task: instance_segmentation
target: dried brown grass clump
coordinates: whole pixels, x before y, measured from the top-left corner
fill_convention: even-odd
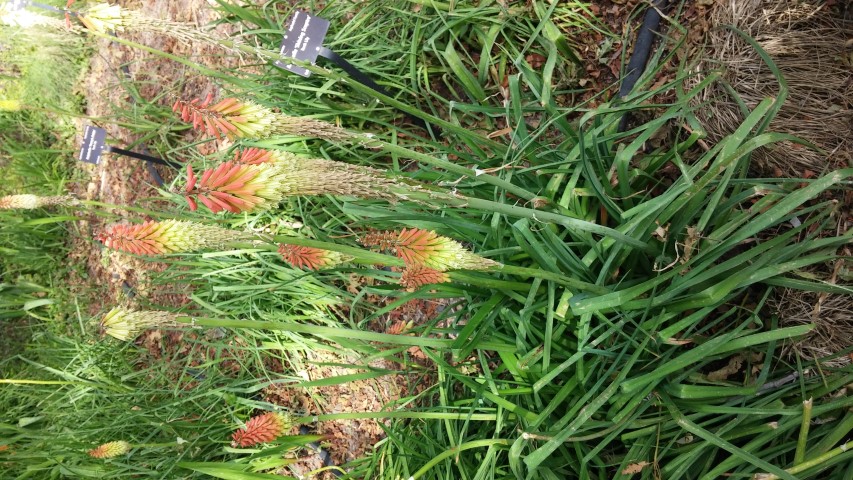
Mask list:
[[[795,353],[809,360],[821,359],[839,352],[853,345],[853,302],[850,295],[844,294],[823,295],[818,293],[789,289],[785,289],[783,293],[773,301],[773,306],[780,319],[780,327],[814,323],[816,327],[811,333],[791,346],[789,353]],[[822,362],[832,366],[841,366],[850,364],[852,359],[848,354],[828,361]]]
[[[782,142],[758,151],[753,157],[755,166],[762,172],[801,178],[807,170],[817,173],[853,165],[853,61],[850,40],[853,36],[853,22],[840,18],[834,7],[826,7],[823,2],[809,3],[785,0],[729,0],[714,10],[712,24],[717,27],[709,32],[699,71],[722,70],[722,80],[709,87],[697,100],[703,103],[699,113],[712,140],[716,141],[734,131],[745,119],[735,98],[725,87],[726,82],[748,106],[753,109],[763,98],[778,96],[778,82],[755,50],[738,35],[724,26],[732,25],[754,38],[776,63],[788,84],[789,91],[787,100],[770,127],[770,131],[788,133],[805,139],[825,151],[820,152],[789,142]]]

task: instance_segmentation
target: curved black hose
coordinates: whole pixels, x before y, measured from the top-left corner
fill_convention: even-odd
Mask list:
[[[644,71],[650,54],[652,45],[659,29],[661,17],[660,11],[666,8],[668,4],[668,0],[654,0],[646,12],[636,40],[633,52],[628,64],[626,73],[621,84],[619,92],[619,96],[623,98],[629,94]],[[619,124],[618,131],[621,132],[625,131],[631,115],[627,111],[621,119]]]
[[[342,469],[334,463],[330,455],[326,450],[321,448],[319,444],[315,442],[308,443],[308,445],[311,449],[317,452],[325,467],[334,467],[329,470],[337,477],[343,477]],[[306,426],[300,426],[300,434],[305,435],[309,435],[311,432]]]

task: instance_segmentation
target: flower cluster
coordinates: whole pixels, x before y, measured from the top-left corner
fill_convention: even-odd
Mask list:
[[[172,108],[174,112],[179,113],[183,121],[192,122],[194,129],[203,130],[208,134],[215,137],[264,139],[276,135],[291,135],[326,139],[332,141],[356,140],[356,135],[327,122],[308,118],[283,115],[272,110],[249,101],[244,101],[233,98],[226,98],[214,104],[212,95],[208,95],[205,100],[195,99],[188,101],[177,99]]]
[[[203,129],[208,135],[218,138],[226,137],[232,139],[236,137],[265,138],[275,133],[277,117],[275,113],[270,110],[248,101],[241,102],[234,98],[227,98],[215,104],[211,105],[213,97],[210,93],[205,100],[195,99],[188,102],[178,99],[173,105],[173,111],[180,114],[182,120],[186,122],[192,122],[194,128],[198,130]]]
[[[130,443],[123,441],[114,441],[112,442],[108,442],[88,451],[88,455],[94,458],[103,459],[112,458],[126,454],[132,447]]]
[[[286,414],[275,412],[268,412],[263,414],[253,417],[246,423],[245,427],[236,431],[232,435],[232,447],[248,447],[263,443],[271,442],[286,433],[292,426],[292,421]]]
[[[408,289],[415,289],[425,285],[450,282],[450,279],[447,273],[432,269],[423,265],[413,264],[407,266],[402,272],[400,281],[400,285]]]
[[[399,183],[373,168],[320,159],[305,158],[286,152],[250,148],[236,153],[234,159],[202,172],[199,178],[189,165],[187,172],[187,182],[184,193],[191,210],[197,209],[196,197],[213,212],[227,211],[237,213],[273,207],[287,196],[338,195],[395,201],[418,188]]]
[[[116,307],[106,314],[99,323],[99,328],[101,335],[108,335],[122,341],[129,341],[135,338],[144,331],[151,328],[172,327],[180,325],[175,320],[177,316],[169,312],[157,311],[138,311],[127,309],[120,307]]]
[[[190,252],[210,248],[219,248],[230,242],[251,239],[252,235],[209,225],[186,221],[166,220],[161,222],[147,221],[141,224],[114,224],[106,228],[104,232],[100,233],[97,237],[106,247],[138,255],[156,255],[174,253]]]
[[[95,3],[79,13],[78,18],[87,28],[98,33],[121,32],[129,22],[127,13],[118,5],[111,5],[107,3]]]
[[[225,211],[236,213],[275,206],[283,199],[282,191],[284,178],[279,170],[270,164],[244,164],[232,162],[223,162],[220,166],[203,171],[200,179],[194,174],[191,165],[187,166],[187,183],[185,189],[185,197],[191,210],[195,211],[197,207],[195,197],[214,213]]]
[[[373,232],[361,237],[360,242],[366,247],[377,247],[383,250],[391,250],[408,265],[419,265],[440,272],[451,270],[487,270],[501,266],[498,262],[482,257],[471,252],[460,243],[448,237],[442,236],[433,231],[414,228],[399,231]]]
[[[11,195],[0,197],[0,209],[34,209],[48,206],[61,205],[69,206],[76,205],[80,202],[75,198],[71,196],[39,196],[28,194],[21,194],[19,195]]]
[[[295,268],[311,270],[317,270],[325,268],[330,268],[352,260],[352,257],[333,251],[310,247],[281,244],[278,248],[278,253],[283,257],[281,258]]]

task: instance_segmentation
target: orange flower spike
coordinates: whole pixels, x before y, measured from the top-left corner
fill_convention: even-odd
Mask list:
[[[449,277],[446,273],[436,270],[431,269],[422,265],[408,265],[401,274],[400,285],[408,289],[415,289],[425,285],[442,283],[446,283],[450,281]]]
[[[279,115],[270,110],[250,102],[242,102],[235,98],[226,98],[211,106],[214,97],[210,93],[203,103],[196,99],[189,102],[178,100],[173,107],[174,112],[180,110],[181,118],[184,122],[192,122],[194,129],[199,130],[203,128],[206,133],[217,138],[224,136],[229,138],[240,137],[267,138],[277,132],[276,121]]]
[[[480,256],[471,252],[460,243],[448,237],[440,236],[436,232],[419,229],[404,229],[397,234],[396,242],[393,246],[397,256],[401,258],[408,264],[418,264],[438,271],[457,270],[486,270],[499,267],[500,263]]]
[[[223,211],[238,213],[277,205],[284,196],[282,185],[286,178],[284,174],[276,166],[265,164],[244,164],[233,161],[225,162],[214,168],[206,170],[202,175],[201,179],[193,183],[193,187],[185,190],[188,197],[197,196],[202,203],[215,213]],[[192,182],[192,178],[188,177],[188,185]]]
[[[249,447],[263,443],[270,442],[283,435],[291,428],[292,422],[289,416],[283,413],[269,412],[253,417],[247,421],[245,427],[236,431],[232,435],[231,447]]]
[[[253,147],[235,153],[234,162],[249,165],[256,165],[266,163],[274,162],[274,157],[271,151]]]
[[[345,255],[332,251],[317,248],[293,245],[279,244],[278,253],[283,257],[281,258],[295,268],[299,269],[318,270],[325,268],[331,268],[346,262],[350,261],[353,257]]]
[[[192,122],[194,129],[198,130],[202,128],[209,134],[218,138],[222,136],[232,137],[265,138],[278,134],[323,138],[334,141],[349,141],[364,137],[349,132],[330,123],[314,119],[288,116],[277,113],[270,109],[249,101],[242,101],[235,98],[226,98],[211,106],[212,96],[208,96],[205,102],[201,102],[197,99],[188,102],[179,100],[172,106],[175,113],[180,112],[181,118],[184,122]]]
[[[139,255],[156,255],[196,251],[208,248],[220,248],[233,241],[248,240],[254,238],[251,234],[226,229],[214,226],[185,221],[167,220],[161,222],[149,221],[138,225],[124,224],[116,224],[109,226],[96,237],[108,248],[127,252]]]
[[[130,443],[123,441],[115,441],[103,444],[94,449],[87,451],[88,455],[93,458],[103,459],[112,458],[126,454],[132,448]]]

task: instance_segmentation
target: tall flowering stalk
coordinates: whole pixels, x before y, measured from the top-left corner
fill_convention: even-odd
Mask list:
[[[195,99],[190,101],[178,100],[173,104],[173,111],[180,114],[181,119],[185,122],[191,122],[196,130],[203,130],[209,135],[215,137],[264,139],[274,135],[292,135],[325,139],[333,141],[355,140],[358,136],[327,122],[308,118],[283,115],[249,101],[242,101],[235,98],[226,98],[214,104],[211,93],[205,100]]]
[[[253,239],[253,235],[209,225],[186,221],[166,220],[161,222],[147,221],[141,224],[114,224],[108,227],[96,237],[108,248],[119,250],[139,255],[156,255],[174,253],[191,252],[208,248],[221,248],[230,242]]]
[[[88,455],[93,458],[102,459],[112,458],[123,455],[129,452],[131,448],[131,444],[125,441],[115,441],[111,442],[108,442],[88,451]]]
[[[207,32],[194,28],[182,23],[168,21],[146,16],[137,11],[125,9],[116,4],[112,5],[100,2],[90,4],[90,5],[77,13],[77,18],[90,30],[102,34],[107,34],[111,32],[122,32],[126,30],[145,31],[154,32],[165,35],[187,42],[202,42],[214,45],[219,45],[221,40]]]
[[[39,196],[28,194],[22,194],[18,195],[11,195],[0,197],[0,209],[33,209],[50,206],[60,205],[67,206],[71,206],[79,204],[78,200],[71,196]]]
[[[414,193],[419,188],[397,182],[376,169],[321,159],[307,159],[285,152],[252,148],[235,153],[234,159],[202,172],[200,179],[189,165],[187,172],[187,182],[184,193],[191,210],[197,209],[196,198],[214,212],[226,211],[237,213],[273,207],[286,196],[340,195],[396,201]]]
[[[99,331],[101,335],[108,335],[122,341],[131,341],[144,331],[152,328],[175,327],[180,325],[176,322],[177,315],[168,312],[158,311],[140,311],[128,309],[121,307],[116,307],[106,314],[99,323]]]
[[[278,253],[283,257],[281,258],[296,269],[318,270],[333,267],[351,261],[353,257],[333,251],[310,247],[284,244],[280,244],[278,248]]]
[[[246,423],[245,427],[236,431],[232,435],[232,447],[248,447],[264,443],[270,442],[283,435],[291,428],[292,422],[289,416],[283,413],[273,412],[269,412],[253,417]]]
[[[498,262],[482,257],[471,252],[460,243],[448,237],[438,235],[435,231],[416,229],[405,229],[398,231],[372,232],[363,236],[360,240],[362,245],[392,251],[406,262],[408,266],[419,265],[440,272],[451,270],[487,270],[503,266]]]

